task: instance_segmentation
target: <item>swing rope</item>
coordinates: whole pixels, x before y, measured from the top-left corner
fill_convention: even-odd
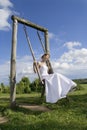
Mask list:
[[[38,30],[37,29],[37,34],[41,44],[44,52],[46,53],[46,51],[41,38]]]
[[[33,61],[36,62],[35,56],[34,57],[34,52],[31,45],[30,39],[27,32],[26,26],[24,24],[24,30],[27,41],[30,49],[31,54],[33,58]],[[35,63],[35,68],[37,72],[40,82],[43,84],[42,80],[41,79],[40,73],[38,68],[37,63]]]
[[[47,60],[46,62],[49,70],[48,73],[51,74],[53,73],[53,69],[52,66],[50,62],[50,60]],[[40,35],[38,30],[37,29],[37,34],[40,42],[42,46],[44,53],[46,53],[45,47],[43,43]]]

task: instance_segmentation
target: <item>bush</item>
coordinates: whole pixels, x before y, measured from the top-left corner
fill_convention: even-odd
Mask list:
[[[30,93],[31,92],[31,88],[28,86],[27,85],[24,89],[24,93]]]
[[[10,87],[8,86],[6,86],[2,83],[1,82],[0,89],[0,93],[10,93]]]
[[[75,80],[73,81],[77,84],[76,89],[77,90],[82,90],[83,88],[81,85],[79,80]]]
[[[16,88],[16,93],[19,94],[26,93],[30,93],[31,92],[30,83],[29,79],[27,77],[23,77],[19,83],[17,83]]]
[[[10,93],[10,87],[8,86],[6,86],[3,91],[3,93]]]
[[[31,91],[40,92],[41,90],[41,85],[39,79],[35,79],[31,84],[30,86],[31,90]]]
[[[20,94],[24,93],[24,85],[22,81],[19,81],[21,82],[17,83],[16,88],[16,93],[18,94]]]
[[[2,89],[0,85],[0,94],[2,91]]]

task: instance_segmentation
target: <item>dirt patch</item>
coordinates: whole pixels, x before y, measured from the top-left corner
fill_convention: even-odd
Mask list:
[[[5,117],[0,116],[0,124],[5,123],[9,120]]]
[[[44,111],[42,112],[50,111],[50,109],[46,108],[48,107],[37,105],[19,105],[19,107],[20,107],[32,110],[33,111]]]

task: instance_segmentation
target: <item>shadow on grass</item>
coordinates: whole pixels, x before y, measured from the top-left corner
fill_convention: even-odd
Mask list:
[[[27,115],[36,115],[34,116],[41,115],[39,114],[46,112],[44,111],[38,111],[40,110],[37,111],[31,110],[27,108],[19,107],[19,106],[15,108],[14,111],[15,112],[20,112]]]
[[[16,99],[16,102],[19,104],[23,103],[28,104],[35,104],[39,105],[43,103],[44,101],[45,103],[45,98],[43,97],[44,98],[36,97],[20,97]]]
[[[26,97],[23,96],[19,97],[16,98],[16,101],[18,105],[22,104],[33,105],[43,105],[47,107],[52,110],[55,110],[60,109],[68,111],[66,110],[70,109],[72,110],[80,113],[80,112],[84,114],[87,114],[87,94],[83,94],[85,95],[69,95],[67,100],[66,98],[65,98],[58,101],[57,103],[53,104],[47,103],[45,102],[45,98],[41,98],[38,96],[35,97],[35,95]],[[7,110],[5,109],[10,109],[9,104],[9,98],[5,98],[7,97],[3,98],[0,98],[0,113],[4,113],[3,112]],[[17,106],[14,110],[14,111],[19,112],[21,112],[25,114],[36,115],[38,115],[42,113],[41,111],[32,111],[29,109],[24,108],[20,107]]]
[[[45,102],[45,98],[42,99],[38,97],[27,97],[29,98],[25,97],[21,98],[17,98],[17,102],[20,104],[24,104],[27,105],[25,104],[32,105],[43,105],[50,109],[51,110],[56,110],[60,109],[66,111],[67,113],[67,110],[71,110],[78,114],[83,113],[81,114],[86,114],[86,118],[87,116],[87,94],[83,94],[85,95],[69,95],[68,98],[65,98],[60,100],[56,103],[55,104],[47,103]],[[32,111],[25,108],[22,108],[18,107],[14,110],[22,112],[26,114],[34,115],[38,115],[44,112],[38,111]]]
[[[35,111],[25,108],[19,107],[19,105],[22,105],[20,104],[25,105],[42,105],[42,104],[45,100],[45,98],[41,98],[38,96],[34,97],[36,96],[34,95],[30,97],[30,95],[26,95],[26,96],[25,98],[23,94],[21,97],[17,97],[16,100],[16,102],[17,106],[13,109],[12,110],[12,111],[17,112],[19,112],[30,115],[38,115],[44,112],[42,111]],[[4,112],[7,117],[9,115],[10,105],[10,99],[5,97],[6,98],[3,97],[1,98],[0,99],[0,111],[1,115],[4,115]]]
[[[60,110],[61,108],[62,111],[66,111],[67,112],[69,110],[73,111],[77,114],[82,114],[80,113],[85,114],[85,115],[87,119],[87,94],[83,94],[85,95],[69,95],[67,100],[66,98],[65,98],[58,101],[57,103],[53,104],[46,104],[47,107],[52,110]]]
[[[5,97],[6,98],[2,97],[4,98],[0,98],[0,104],[5,105],[9,103],[10,101],[10,99]]]
[[[59,105],[65,105],[63,104],[68,105],[68,104],[71,105],[72,103],[72,106],[74,102],[75,103],[78,105],[82,104],[80,103],[87,105],[87,94],[82,94],[84,95],[70,95],[66,98],[62,99],[57,102]]]

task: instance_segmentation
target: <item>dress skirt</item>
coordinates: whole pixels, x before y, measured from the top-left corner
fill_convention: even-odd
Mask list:
[[[56,103],[59,99],[64,98],[65,98],[68,93],[72,88],[76,87],[76,83],[74,82],[70,79],[66,77],[61,74],[57,73],[53,73],[55,74],[51,74],[43,76],[43,77],[45,80],[45,85],[46,89],[45,87],[46,97],[46,102],[52,103]]]

